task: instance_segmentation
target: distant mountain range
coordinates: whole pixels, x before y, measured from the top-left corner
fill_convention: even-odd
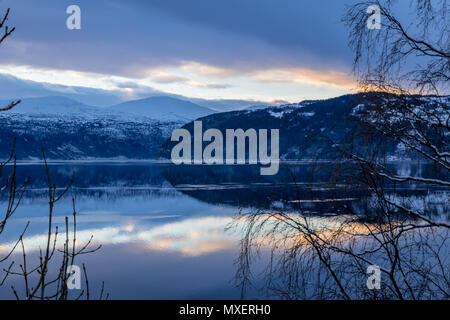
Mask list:
[[[49,159],[85,159],[112,158],[145,159],[169,158],[171,149],[174,144],[169,139],[174,129],[183,127],[193,132],[193,120],[198,119],[203,121],[203,131],[209,128],[217,128],[223,132],[227,129],[250,128],[280,129],[280,159],[332,159],[337,156],[330,151],[330,140],[342,142],[353,135],[358,117],[371,98],[365,94],[353,94],[325,100],[309,101],[272,107],[258,106],[236,111],[219,113],[191,102],[171,97],[155,97],[118,104],[111,107],[93,107],[65,97],[26,98],[12,110],[0,113],[0,159],[9,156],[12,140],[17,139],[16,149],[19,160],[37,159],[41,157],[41,148],[46,148]],[[395,158],[401,158],[405,156],[397,144],[392,142],[388,149],[389,155]],[[432,101],[432,97],[424,97],[423,102]],[[11,101],[0,101],[0,106],[5,105]]]
[[[58,96],[48,96],[50,97],[34,98],[30,98],[22,99],[20,104],[19,104],[8,112],[10,114],[17,114],[33,116],[39,115],[42,116],[46,115],[49,116],[76,116],[83,117],[95,115],[99,115],[103,113],[103,108],[89,106],[69,98]],[[8,100],[0,100],[0,106],[6,105],[12,101]]]
[[[156,158],[159,153],[159,149],[162,144],[170,135],[173,130],[201,116],[209,115],[215,111],[194,104],[190,102],[170,97],[156,97],[128,102],[110,107],[93,107],[68,98],[56,96],[57,97],[30,98],[24,99],[10,111],[0,113],[0,158],[4,158],[9,155],[12,141],[17,138],[16,150],[20,160],[37,159],[41,157],[41,148],[45,148],[50,159],[123,158]],[[0,101],[0,106],[7,105],[11,100]]]
[[[61,96],[75,100],[87,105],[105,107],[114,105],[134,99],[165,96],[185,101],[189,101],[196,105],[217,111],[222,111],[239,110],[254,105],[269,105],[265,102],[250,100],[228,99],[211,99],[191,98],[180,95],[165,93],[146,86],[137,87],[133,86],[133,96],[123,90],[117,89],[113,89],[109,90],[78,86],[71,86],[48,83],[39,82],[21,79],[8,74],[4,74],[0,73],[0,100],[10,100],[28,98],[39,98]],[[117,87],[131,85],[127,83],[122,84],[118,83]]]
[[[10,111],[10,114],[59,116],[61,117],[72,116],[86,118],[112,116],[127,118],[133,116],[137,119],[141,117],[150,118],[154,120],[188,122],[200,117],[212,114],[214,111],[187,101],[165,96],[152,97],[145,99],[129,101],[109,107],[99,107],[89,106],[69,98],[58,96],[49,96],[51,97],[33,98],[22,99],[21,103]],[[0,101],[0,105],[7,105],[10,100]]]
[[[312,103],[320,101],[321,100],[305,100],[298,103],[286,104],[277,105],[277,106],[263,104],[261,105],[253,105],[245,108],[246,111],[250,111],[261,110],[271,108],[271,109],[276,108],[291,108],[304,107]]]
[[[324,100],[307,100],[297,103],[270,107],[262,106],[254,106],[241,111],[217,113],[196,120],[202,120],[203,132],[211,128],[219,129],[223,134],[229,129],[279,129],[279,145],[280,159],[291,160],[335,159],[342,154],[333,146],[334,142],[339,144],[352,143],[361,116],[365,116],[365,108],[373,104],[376,99],[382,99],[378,93],[360,93],[358,94],[351,94]],[[397,142],[385,137],[384,139],[386,156],[390,159],[404,159],[412,157]],[[176,143],[168,140],[161,149],[161,157],[170,159],[170,152]],[[417,100],[425,107],[434,103],[435,96],[424,96]],[[193,134],[193,121],[182,126]],[[445,99],[448,103],[450,109],[450,96]]]
[[[123,103],[107,108],[107,110],[148,117],[154,119],[169,121],[176,121],[187,122],[216,112],[212,110],[198,105],[191,102],[165,96],[159,96],[157,97],[152,97],[145,99],[131,101]]]

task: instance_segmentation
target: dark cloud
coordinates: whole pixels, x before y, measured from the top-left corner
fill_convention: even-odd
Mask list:
[[[242,71],[269,67],[304,67],[316,69],[346,69],[352,60],[346,44],[346,32],[340,21],[345,5],[344,1],[323,0],[312,2],[293,0],[249,0],[245,1],[235,0],[218,1],[202,0],[184,1],[162,0],[121,0],[80,0],[75,2],[82,8],[82,30],[67,30],[66,25],[66,8],[74,1],[62,0],[5,0],[0,2],[0,10],[12,7],[10,23],[17,27],[17,31],[0,49],[0,58],[3,63],[23,64],[44,67],[76,70],[139,77],[147,76],[151,67],[179,64],[186,61],[194,61],[211,65],[237,69]]]

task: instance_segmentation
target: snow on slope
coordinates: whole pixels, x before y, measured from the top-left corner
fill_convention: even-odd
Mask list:
[[[205,107],[202,107],[191,102],[166,96],[161,96],[157,97],[152,97],[145,99],[130,101],[113,106],[107,109],[136,115],[140,115],[159,120],[168,121],[181,121],[188,122],[197,119],[197,118],[209,115],[216,112]]]
[[[51,97],[35,98],[27,98],[22,100],[20,104],[19,104],[8,113],[34,115],[67,115],[96,113],[101,109],[97,107],[91,107],[71,99],[58,96],[49,96]],[[11,101],[0,101],[0,105],[5,105]]]
[[[154,120],[166,122],[174,122],[185,123],[206,115],[214,113],[214,111],[197,105],[190,102],[169,97],[154,97],[146,99],[126,102],[121,104],[110,107],[101,107],[89,106],[74,100],[60,96],[48,96],[50,97],[30,98],[24,99],[14,108],[6,113],[0,114],[0,117],[9,116],[20,116],[28,118],[38,118],[42,119],[61,118],[72,118],[89,120],[103,118],[108,118],[131,121]],[[0,106],[7,105],[11,102],[10,100],[0,101]]]

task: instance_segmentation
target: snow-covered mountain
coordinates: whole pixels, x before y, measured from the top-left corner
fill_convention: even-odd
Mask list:
[[[50,159],[118,158],[151,159],[161,157],[169,157],[173,144],[169,139],[174,129],[184,127],[192,131],[193,127],[192,120],[200,118],[203,122],[203,129],[216,128],[224,132],[228,128],[280,129],[280,158],[285,159],[329,159],[338,156],[330,147],[330,141],[337,141],[343,143],[355,134],[356,127],[362,116],[370,120],[370,109],[366,109],[374,97],[363,94],[353,94],[325,100],[309,101],[285,105],[219,113],[214,113],[210,110],[182,100],[164,97],[158,97],[135,101],[111,107],[92,107],[67,98],[53,97],[25,99],[13,109],[7,112],[0,112],[0,159],[9,156],[12,142],[17,137],[17,150],[19,159],[39,158],[41,148],[45,148]],[[386,140],[388,154],[400,158],[405,157],[397,142]],[[425,106],[433,101],[434,97],[428,96],[420,99],[419,104]],[[445,103],[446,111],[450,106],[450,98]],[[9,101],[0,101],[0,106],[7,105]]]
[[[27,98],[22,100],[16,107],[9,111],[9,114],[18,114],[34,116],[38,115],[42,116],[46,115],[51,116],[84,116],[101,114],[101,108],[89,106],[74,100],[60,96],[48,96],[50,97],[34,98]],[[11,100],[0,101],[0,105],[7,105]]]
[[[267,105],[251,105],[253,106],[246,107],[245,110],[251,111],[265,109],[270,107],[274,107],[273,106]]]
[[[28,98],[22,99],[20,104],[8,112],[9,115],[21,115],[29,117],[65,117],[89,119],[98,118],[115,118],[123,120],[133,120],[138,121],[143,118],[149,118],[153,120],[186,123],[201,117],[214,113],[215,111],[209,109],[184,100],[163,96],[131,101],[108,107],[102,107],[90,106],[69,98],[61,96],[50,96],[48,97]],[[7,106],[12,100],[0,100],[0,106]]]
[[[266,109],[270,109],[277,108],[275,109],[284,108],[289,109],[306,107],[307,106],[320,100],[304,100],[298,103],[291,103],[276,105],[277,106],[272,105],[268,105],[264,104],[260,105],[253,105],[246,108],[244,109],[247,111],[253,111]]]
[[[112,107],[99,107],[89,106],[68,98],[56,96],[48,97],[23,99],[20,104],[6,112],[0,112],[0,159],[10,154],[12,141],[17,138],[16,150],[18,154],[18,158],[22,160],[40,158],[41,148],[46,148],[49,159],[75,159],[98,158],[156,158],[159,153],[159,147],[170,135],[173,130],[194,119],[199,115],[211,114],[209,110],[181,100],[161,97],[155,100],[151,99],[136,102],[131,102],[127,105]],[[7,106],[11,100],[0,101],[0,106]],[[152,105],[144,102],[148,100],[153,101]],[[192,112],[188,112],[192,106]]]
[[[343,145],[347,143],[351,146],[352,139],[358,131],[362,116],[369,120],[365,107],[375,100],[382,98],[376,93],[361,93],[357,94],[351,94],[324,100],[308,100],[297,103],[261,108],[248,108],[243,110],[213,114],[199,119],[203,125],[203,131],[212,128],[218,129],[222,132],[229,128],[254,129],[279,129],[279,150],[281,159],[292,160],[333,159],[341,155],[337,149],[333,147],[331,141],[335,141]],[[415,156],[406,154],[397,143],[388,137],[384,137],[386,155],[391,159],[402,159]],[[418,107],[426,109],[431,106],[436,97],[432,96],[424,96],[411,102],[417,103]],[[168,140],[162,148],[162,156],[169,158],[172,147],[177,143]],[[446,108],[446,116],[450,107],[450,98],[442,98],[438,98],[445,103],[441,108]],[[193,122],[182,126],[193,134]],[[436,118],[438,109],[433,109],[432,115]]]
[[[191,102],[166,96],[159,96],[155,97],[125,102],[108,108],[108,110],[130,114],[145,116],[154,119],[166,121],[177,121],[188,122],[197,119],[197,118],[209,115],[216,111],[198,105]]]
[[[48,158],[54,160],[64,160],[110,158],[149,159],[157,158],[161,144],[168,138],[173,130],[177,128],[182,124],[175,122],[162,122],[143,117],[139,121],[130,119],[109,117],[85,118],[57,117],[25,116],[18,114],[11,114],[7,116],[0,114],[0,158],[4,159],[9,156],[13,142],[16,138],[16,145],[15,150],[19,160],[42,159],[41,148],[45,149]]]
[[[61,96],[48,96],[50,97],[26,98],[21,100],[21,102],[12,109],[4,113],[0,113],[0,117],[8,117],[19,116],[23,118],[32,119],[62,120],[62,121],[75,119],[87,121],[95,119],[104,119],[106,118],[122,120],[137,120],[143,117],[117,111],[103,107],[90,106],[69,98]],[[12,100],[4,100],[0,102],[0,106],[7,106]]]

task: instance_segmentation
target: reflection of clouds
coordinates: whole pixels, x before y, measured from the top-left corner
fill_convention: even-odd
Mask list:
[[[77,231],[77,242],[79,247],[83,245],[94,235],[93,243],[106,245],[111,244],[134,243],[148,249],[166,251],[173,251],[180,252],[187,255],[194,256],[222,250],[233,247],[237,241],[232,236],[224,231],[225,226],[232,221],[232,217],[203,217],[183,220],[183,221],[167,223],[162,225],[154,226],[145,226],[141,224],[142,221],[136,224],[131,223],[117,227],[94,228]],[[27,252],[39,250],[41,248],[45,248],[47,239],[46,234],[41,234],[27,237],[24,237],[24,242]],[[0,252],[8,252],[14,246],[15,242],[11,242],[0,245]],[[63,233],[58,236],[58,246],[62,248],[65,236]],[[72,237],[72,232],[69,232],[69,236]]]
[[[111,244],[133,243],[140,247],[154,250],[179,252],[191,256],[195,256],[223,250],[234,247],[241,234],[238,232],[229,233],[225,231],[225,227],[233,221],[233,217],[219,217],[207,216],[209,217],[193,218],[175,222],[170,222],[160,225],[144,225],[144,221],[139,219],[129,221],[120,226],[115,227],[93,228],[77,231],[77,242],[79,247],[83,245],[94,235],[93,243],[106,245]],[[33,236],[25,237],[24,242],[27,251],[35,251],[45,247],[47,239],[45,233]],[[325,218],[311,218],[310,225],[322,227],[327,224],[330,224],[330,220]],[[12,248],[15,243],[11,242],[0,245],[0,252],[6,252]],[[65,236],[63,233],[58,236],[58,246],[62,247]],[[240,226],[247,221],[244,219],[235,225]],[[271,222],[276,223],[276,219],[270,218]],[[72,237],[72,232],[69,232],[69,236]]]
[[[242,235],[242,227],[249,222],[244,216],[241,220],[233,220],[232,216],[222,217],[206,216],[208,217],[193,218],[157,225],[144,224],[145,220],[135,219],[116,227],[93,228],[77,231],[77,239],[78,247],[82,246],[94,235],[93,244],[109,245],[130,243],[142,250],[152,250],[172,252],[178,252],[190,256],[197,256],[209,253],[216,252],[236,247],[238,241]],[[340,226],[349,217],[344,215],[333,217],[309,217],[304,221],[297,214],[286,214],[292,221],[307,222],[310,228],[321,231],[325,236]],[[23,238],[27,252],[36,251],[46,246],[47,240],[46,233]],[[278,218],[261,214],[260,218],[268,217],[268,223],[264,225],[261,235],[266,231],[271,230],[275,224],[281,222]],[[5,253],[12,249],[14,242],[0,244],[0,253]],[[297,233],[293,233],[286,245],[292,242],[301,243]],[[58,239],[58,247],[62,248],[66,234],[59,234]],[[234,221],[235,232],[226,232],[225,228]],[[256,241],[262,245],[269,245],[264,237],[257,237]],[[282,238],[287,235],[279,229],[273,236]],[[357,224],[352,224],[351,228],[362,228]],[[72,238],[72,232],[69,232],[69,237]]]
[[[156,227],[150,230],[141,231],[137,235],[137,240],[145,242],[149,248],[156,250],[163,250],[178,251],[188,255],[198,255],[230,248],[235,245],[235,241],[232,236],[224,231],[225,226],[232,221],[232,217],[202,217],[204,218],[189,219]]]
[[[116,227],[93,228],[77,231],[77,245],[79,249],[94,235],[92,246],[94,247],[99,244],[108,245],[128,244],[145,254],[146,251],[176,252],[189,256],[198,256],[235,248],[243,235],[243,229],[250,221],[244,216],[237,220],[230,216],[223,217],[207,216],[208,217],[190,218],[181,221],[171,222],[159,225],[144,224],[145,220],[137,219],[131,219]],[[278,246],[287,246],[309,244],[295,227],[277,229],[273,226],[280,224],[280,217],[261,214],[260,219],[268,221],[259,230],[253,239],[258,245],[271,247],[275,240]],[[289,213],[284,216],[290,221],[307,224],[311,229],[316,230],[325,238],[332,237],[336,240],[336,232],[349,217],[345,215],[330,217],[302,217],[293,213]],[[47,237],[44,233],[23,238],[25,246],[27,252],[36,252],[46,247]],[[339,237],[341,241],[347,241],[350,234],[364,234],[368,232],[368,226],[355,222],[346,225],[344,234],[341,232]],[[16,242],[0,244],[0,256],[10,251]],[[59,234],[57,247],[62,248],[66,234]],[[232,223],[234,232],[226,232],[225,228]],[[72,232],[69,232],[69,239],[72,239]]]
[[[168,219],[179,218],[182,216],[177,214],[159,215],[149,215],[133,216],[114,214],[110,212],[102,211],[104,212],[92,212],[92,215],[86,212],[82,211],[77,216],[77,222],[80,223],[112,223],[110,222],[120,223],[127,220],[151,220]],[[15,221],[22,222],[27,222],[48,223],[48,217],[44,216],[42,217],[20,218],[15,219]],[[65,216],[57,216],[53,218],[53,222],[59,224],[64,224],[65,220]]]

